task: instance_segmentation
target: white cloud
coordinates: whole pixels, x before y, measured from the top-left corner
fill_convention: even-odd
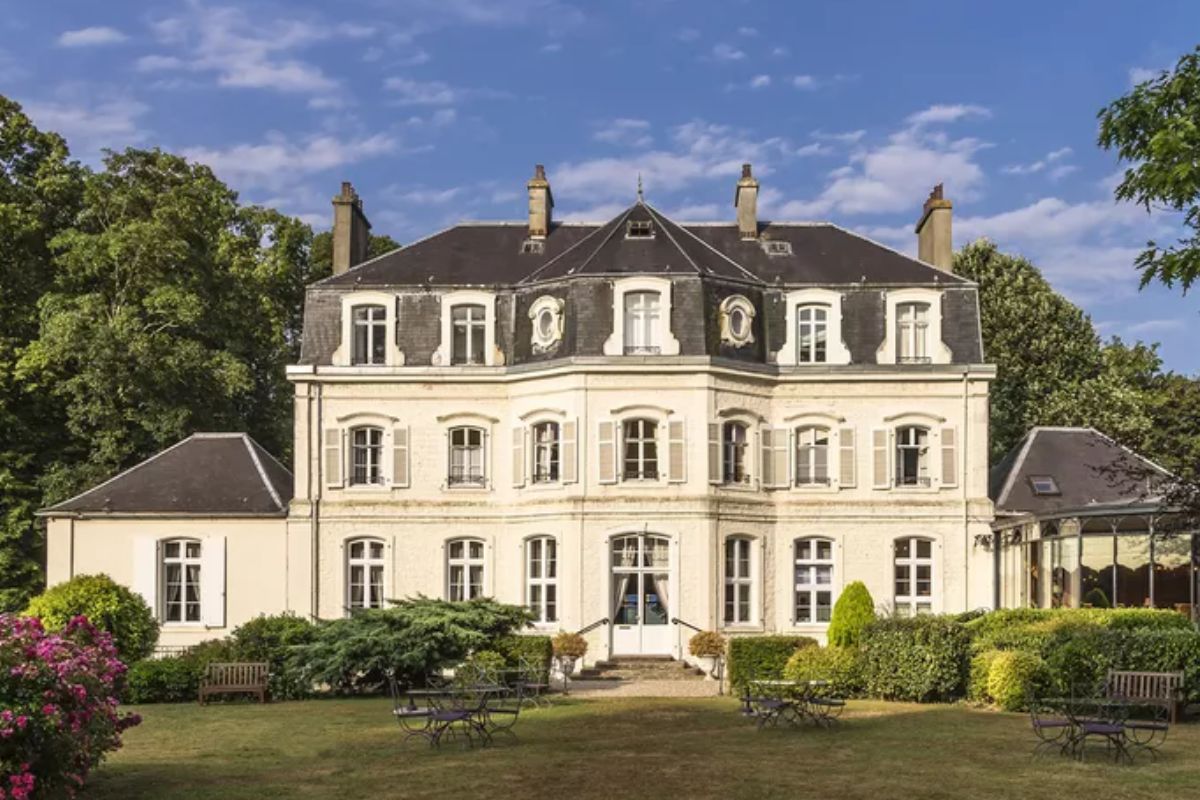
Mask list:
[[[180,58],[174,56],[156,55],[149,55],[138,58],[135,64],[138,71],[149,72],[166,71],[186,68],[187,64]]]
[[[739,35],[747,37],[754,37],[758,36],[759,32],[756,28],[747,26],[737,28]]]
[[[1062,147],[1047,154],[1042,158],[1026,164],[1013,164],[1002,167],[1001,172],[1014,175],[1027,175],[1039,173],[1045,170],[1049,169],[1048,175],[1051,180],[1055,181],[1075,171],[1077,167],[1067,164],[1054,164],[1073,155],[1073,150],[1069,147]]]
[[[1180,330],[1189,326],[1189,320],[1174,318],[1163,318],[1161,319],[1153,319],[1122,326],[1126,335],[1135,336]]]
[[[739,61],[744,59],[746,55],[743,51],[727,43],[717,43],[712,49],[711,53],[713,58],[719,61],[726,62]]]
[[[830,146],[817,142],[812,142],[798,148],[793,152],[796,156],[801,157],[822,156],[831,154],[833,150]]]
[[[394,138],[383,134],[354,138],[328,135],[311,136],[297,142],[278,132],[269,133],[264,142],[255,144],[244,143],[222,148],[195,147],[182,149],[184,157],[209,165],[220,177],[240,187],[281,189],[293,184],[302,177],[395,152],[399,144]]]
[[[728,216],[724,208],[715,203],[704,203],[700,204],[681,205],[663,212],[672,219],[685,222],[696,222],[721,220]]]
[[[820,130],[812,131],[811,137],[820,141],[830,141],[843,144],[855,144],[861,140],[866,134],[866,130],[862,129],[842,132],[825,132]]]
[[[771,76],[764,74],[753,76],[749,84],[751,89],[760,89],[769,87],[771,84]]]
[[[551,42],[541,47],[541,52],[546,53],[557,53],[561,51],[563,47],[562,43],[558,42]]]
[[[560,217],[563,222],[604,222],[608,221],[626,209],[630,203],[622,203],[613,202],[599,204],[588,207],[565,211]],[[630,201],[632,203],[632,192]]]
[[[59,46],[68,48],[98,46],[116,44],[126,41],[128,37],[123,33],[115,28],[104,26],[96,26],[62,32],[58,38],[57,42]]]
[[[385,88],[396,93],[398,102],[404,105],[451,105],[457,103],[461,98],[461,93],[444,82],[440,81],[433,81],[423,82],[401,77],[392,77],[385,80]]]
[[[627,147],[643,148],[650,146],[653,142],[653,137],[650,133],[650,123],[644,119],[618,118],[605,123],[594,132],[592,138],[597,141]]]
[[[788,56],[790,52],[787,47],[778,46],[773,48],[770,52],[771,57],[780,58]]]
[[[797,75],[792,78],[791,83],[794,88],[805,90],[810,90],[818,88],[818,83],[815,77],[810,75]]]
[[[1156,78],[1166,70],[1159,68],[1133,67],[1128,70],[1128,80],[1131,87]]]
[[[678,40],[685,42],[692,42],[698,40],[701,35],[697,29],[693,28],[684,28],[677,32],[675,36]]]
[[[972,117],[979,118],[987,118],[991,116],[990,110],[982,106],[969,104],[935,104],[921,111],[913,113],[906,120],[910,126],[915,127],[937,124],[951,123]]]
[[[63,89],[56,93],[56,100],[23,102],[24,111],[40,128],[60,133],[67,141],[73,153],[90,160],[96,158],[102,148],[121,149],[143,143],[149,134],[139,126],[140,120],[150,109],[146,104],[127,96],[94,97],[91,89],[75,86]]]

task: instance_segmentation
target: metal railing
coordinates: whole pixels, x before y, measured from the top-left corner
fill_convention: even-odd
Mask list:
[[[608,625],[610,621],[609,617],[604,617],[584,627],[577,631],[577,635],[582,635],[602,626]]]
[[[698,633],[704,630],[677,617],[673,617],[669,620],[673,624],[680,625],[690,629]]]

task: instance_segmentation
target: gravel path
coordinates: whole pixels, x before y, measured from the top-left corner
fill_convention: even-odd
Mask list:
[[[572,680],[570,686],[570,695],[586,697],[706,697],[718,695],[718,683],[714,680],[647,680],[625,681],[603,680]]]

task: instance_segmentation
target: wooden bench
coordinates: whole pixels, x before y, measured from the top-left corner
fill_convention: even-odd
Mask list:
[[[266,662],[243,662],[241,663],[209,663],[201,680],[199,690],[199,702],[203,704],[210,695],[239,693],[257,694],[260,704],[267,701],[269,666]]]
[[[1177,722],[1177,713],[1183,699],[1184,672],[1148,672],[1109,670],[1106,684],[1107,692],[1110,697],[1120,697],[1135,700],[1144,700],[1167,709],[1172,723]]]

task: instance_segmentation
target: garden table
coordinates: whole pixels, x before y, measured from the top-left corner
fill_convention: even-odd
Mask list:
[[[454,726],[458,725],[470,746],[472,733],[478,734],[484,747],[490,743],[491,738],[487,728],[487,704],[490,698],[508,691],[506,686],[495,684],[463,685],[451,685],[410,690],[405,694],[411,699],[425,699],[431,710],[429,739],[431,745],[438,746],[446,733],[454,734]]]
[[[1113,760],[1131,762],[1129,730],[1127,723],[1131,710],[1146,703],[1115,697],[1086,698],[1072,697],[1049,697],[1040,701],[1043,705],[1055,710],[1067,721],[1070,731],[1060,751],[1082,761],[1085,756],[1087,739],[1092,738],[1102,739],[1113,754]]]
[[[760,728],[768,724],[776,725],[782,719],[794,725],[807,719],[816,724],[827,725],[834,721],[844,704],[840,699],[821,697],[816,690],[830,685],[830,681],[821,679],[813,680],[762,679],[748,681],[743,699],[743,714],[758,717]]]

